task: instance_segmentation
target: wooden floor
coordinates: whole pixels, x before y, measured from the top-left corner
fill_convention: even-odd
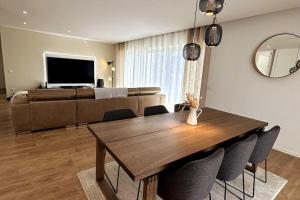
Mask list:
[[[9,108],[9,104],[4,99],[3,93],[0,97],[0,200],[36,200],[51,199],[55,200],[70,199],[74,200],[79,199],[85,200],[86,198],[76,174],[82,170],[90,168],[95,166],[95,139],[86,127],[75,128],[38,132],[16,136],[13,131]],[[270,156],[269,163],[269,170],[285,178],[289,181],[281,193],[277,197],[278,200],[289,199],[293,200],[300,199],[300,159],[281,153],[277,151],[273,151]]]

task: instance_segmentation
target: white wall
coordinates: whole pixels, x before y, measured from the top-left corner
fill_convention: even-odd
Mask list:
[[[104,78],[106,87],[111,85],[107,78],[111,76],[111,70],[107,65],[107,60],[115,60],[115,45],[83,40],[35,32],[0,27],[2,42],[3,56],[7,95],[9,95],[13,87],[16,91],[21,90],[26,90],[38,87],[41,82],[44,82],[44,76],[43,55],[45,51],[76,55],[96,57],[97,63],[96,70],[97,68],[97,78]]]
[[[222,24],[223,28],[223,39],[220,46],[212,49],[209,76],[207,98],[207,106],[212,107],[269,122],[270,126],[279,125],[283,128],[275,145],[277,149],[300,157],[300,71],[288,77],[277,79],[266,78],[255,71],[253,63],[253,57],[254,51],[263,40],[270,36],[280,33],[291,33],[300,35],[300,8],[256,17],[234,21]]]
[[[1,89],[5,88],[5,84],[4,73],[4,67],[2,54],[1,41],[1,34],[0,36],[0,89]]]

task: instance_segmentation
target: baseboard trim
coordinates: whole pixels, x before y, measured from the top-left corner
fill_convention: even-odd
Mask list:
[[[300,154],[293,152],[283,148],[279,147],[274,147],[274,150],[280,151],[281,152],[295,157],[300,158]]]

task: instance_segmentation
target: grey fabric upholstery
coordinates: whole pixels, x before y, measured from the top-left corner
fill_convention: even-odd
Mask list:
[[[257,140],[257,136],[258,135],[254,134],[241,141],[237,142],[225,150],[225,153],[224,158],[217,176],[218,179],[224,181],[230,181],[235,179],[243,172],[252,153]]]
[[[144,116],[158,115],[159,114],[169,113],[169,112],[166,108],[165,106],[161,105],[156,105],[158,106],[153,106],[145,107],[144,110]]]
[[[134,118],[138,116],[130,109],[118,109],[120,110],[116,110],[105,112],[103,119],[104,122],[120,120],[125,119]]]
[[[207,157],[202,159],[190,162],[179,169],[171,172],[167,171],[159,175],[158,180],[158,195],[165,200],[200,200],[205,198],[209,193],[213,185],[224,155],[224,149],[219,149]]]
[[[182,104],[175,104],[174,107],[174,112],[178,112],[183,110],[186,111],[186,110],[190,110],[189,106]]]
[[[278,126],[276,126],[271,129],[265,132],[258,134],[257,142],[255,146],[254,150],[249,160],[249,162],[253,164],[257,164],[267,159],[268,156],[278,136],[280,131],[280,127]]]

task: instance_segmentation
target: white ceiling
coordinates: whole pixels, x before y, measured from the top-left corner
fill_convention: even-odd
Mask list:
[[[110,43],[115,43],[125,41],[191,28],[193,25],[193,16],[196,0],[0,0],[0,26],[16,27],[17,28],[71,36]],[[268,13],[293,8],[300,7],[300,0],[225,0],[226,4],[223,10],[218,17],[218,22],[223,22]],[[213,18],[201,15],[198,11],[198,26],[210,24]],[[27,11],[27,16],[22,13],[23,9]],[[26,21],[26,25],[22,24]]]

